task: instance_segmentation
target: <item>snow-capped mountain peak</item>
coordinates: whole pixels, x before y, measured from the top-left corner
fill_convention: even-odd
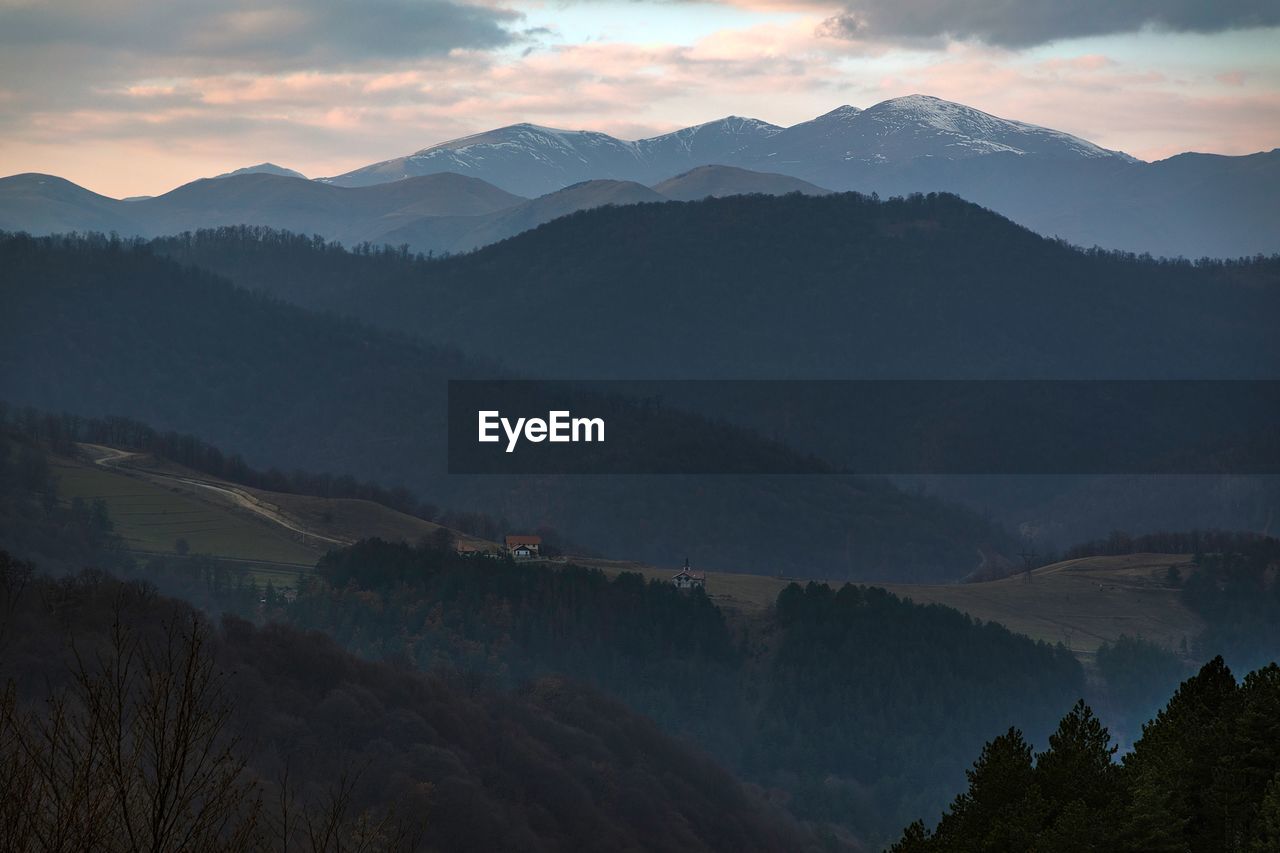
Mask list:
[[[649,162],[657,165],[672,157],[688,168],[729,160],[737,152],[781,132],[782,128],[753,118],[737,116],[729,116],[665,134],[641,140],[636,143],[637,148]],[[660,177],[670,177],[670,171],[663,172],[665,166],[659,169]]]
[[[581,144],[626,147],[627,143],[603,133],[584,130],[569,130],[538,125],[526,122],[512,125],[447,141],[421,150],[409,156],[413,158],[426,158],[442,151],[462,151],[498,146],[525,146],[533,148],[568,147]]]
[[[851,105],[844,105],[819,116],[812,120],[813,123],[823,123],[842,122],[853,118],[862,112],[862,109]]]
[[[877,103],[859,114],[859,123],[864,125],[869,137],[861,150],[850,153],[855,157],[925,156],[958,159],[994,153],[1076,158],[1118,157],[1129,160],[1128,155],[1106,149],[1067,133],[1023,122],[1001,118],[972,107],[927,95],[914,94]]]
[[[1114,160],[1133,163],[1132,158],[1064,132],[998,117],[974,108],[927,95],[915,94],[883,101],[863,110],[849,104],[785,129],[757,119],[733,115],[638,141],[626,141],[598,131],[560,129],[529,123],[519,123],[443,142],[404,157],[375,164],[329,180],[340,185],[357,186],[446,171],[479,177],[515,194],[536,196],[593,178],[652,183],[703,165],[721,165],[782,172],[830,187],[863,187],[877,183],[855,171],[867,167],[965,161],[989,155],[1011,155],[1038,160]]]

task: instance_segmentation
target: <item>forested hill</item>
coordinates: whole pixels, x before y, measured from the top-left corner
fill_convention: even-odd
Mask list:
[[[1086,850],[1113,853],[1153,853],[1157,851],[1195,851],[1199,853],[1270,853],[1280,848],[1280,666],[1272,663],[1247,674],[1240,684],[1219,656],[1180,686],[1166,705],[1143,729],[1142,737],[1118,763],[1109,731],[1082,701],[1064,717],[1044,752],[1035,752],[1016,727],[986,744],[970,769],[968,790],[959,794],[933,830],[922,820],[911,825],[889,853],[941,853],[1028,850],[1069,853]]]
[[[528,564],[460,555],[439,547],[367,540],[326,555],[293,601],[260,589],[237,589],[218,581],[218,572],[171,560],[149,563],[144,575],[190,600],[323,632],[362,656],[430,670],[463,672],[473,683],[513,688],[558,672],[587,682],[657,722],[663,730],[696,743],[742,780],[756,784],[798,819],[838,838],[859,838],[871,850],[919,814],[937,811],[963,779],[963,767],[980,744],[996,732],[991,719],[1014,722],[1036,737],[1047,734],[1060,709],[1086,690],[1081,666],[1065,647],[1036,642],[994,624],[977,623],[951,608],[917,605],[876,588],[815,584],[787,586],[768,613],[742,617],[722,611],[701,592],[685,593],[663,581],[572,566],[531,568]]]
[[[444,477],[445,380],[492,375],[499,370],[480,360],[340,318],[310,312],[235,288],[208,272],[191,270],[141,247],[108,240],[11,237],[0,240],[0,400],[89,416],[120,415],[200,437],[258,467],[299,468],[405,485],[421,498],[455,510],[482,510],[522,528],[555,527],[585,546],[622,558],[673,563],[687,556],[707,567],[824,577],[956,579],[973,569],[979,549],[1012,547],[1008,534],[969,511],[880,482],[840,477],[694,477],[560,478]],[[738,432],[742,449],[785,455],[787,451]],[[813,470],[800,464],[783,470]]]
[[[19,849],[62,849],[52,839],[83,850],[339,850],[558,851],[581,850],[766,851],[823,849],[780,810],[753,795],[700,750],[663,734],[653,723],[587,686],[559,677],[539,678],[518,694],[485,689],[460,678],[358,659],[321,634],[227,617],[209,625],[186,604],[160,596],[149,585],[119,582],[95,573],[59,580],[36,577],[0,550],[0,686],[5,690],[0,708],[0,819]],[[120,763],[104,761],[104,748]]]
[[[599,209],[568,216],[478,252],[437,262],[420,262],[400,253],[352,255],[311,241],[234,228],[161,241],[158,250],[226,275],[241,284],[515,363],[539,377],[699,378],[1226,378],[1275,377],[1280,367],[1280,347],[1269,319],[1280,315],[1280,258],[1196,264],[1080,250],[1037,235],[954,195],[931,195],[881,201],[851,193],[827,196],[741,197]]]
[[[745,197],[597,210],[564,218],[473,254],[429,262],[402,251],[346,250],[318,239],[245,228],[187,235],[152,244],[159,251],[302,305],[325,308],[506,360],[534,376],[661,378],[1034,378],[1274,378],[1280,370],[1280,340],[1271,327],[1280,310],[1280,258],[1196,264],[1083,251],[1039,236],[951,195],[881,201],[848,194],[826,197]],[[1276,487],[1264,481],[1223,483],[1207,494],[1204,480],[1076,479],[935,478],[928,487],[991,514],[1007,528],[1042,532],[1041,552],[1118,530],[1211,527],[1263,529]],[[832,398],[810,416],[796,417],[813,440],[799,447],[838,465],[851,432],[830,416]],[[1070,415],[1124,437],[1131,422],[1072,408]],[[711,385],[703,409],[729,418],[733,401],[711,400]]]

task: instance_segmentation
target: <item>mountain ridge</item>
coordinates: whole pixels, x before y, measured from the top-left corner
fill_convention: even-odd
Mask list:
[[[856,136],[869,123],[883,132],[885,116],[946,134],[951,151],[937,151],[929,156],[983,153],[1007,151],[1036,156],[1116,157],[1133,161],[1129,155],[1110,151],[1064,132],[1000,118],[971,107],[925,95],[912,95],[883,101],[864,110],[846,105],[787,129],[750,117],[732,116],[631,142],[596,131],[553,128],[524,122],[441,142],[408,155],[365,166],[321,181],[346,187],[449,169],[486,176],[496,184],[519,194],[542,193],[556,189],[556,179],[572,183],[591,178],[609,178],[647,183],[695,166],[717,164],[750,168],[766,162],[781,162],[776,146],[810,138],[815,130],[830,137],[831,126],[847,126]],[[835,147],[848,146],[848,140],[837,141]]]
[[[239,224],[318,235],[352,246],[365,242],[407,246],[415,252],[442,254],[468,251],[496,242],[564,215],[599,206],[688,199],[708,195],[791,192],[822,193],[828,190],[791,178],[729,167],[705,166],[698,177],[686,172],[662,182],[672,193],[668,195],[633,181],[591,179],[530,199],[508,193],[480,179],[451,172],[439,172],[386,183],[347,188],[261,171],[196,180],[156,197],[122,200],[101,196],[59,177],[31,174],[0,178],[0,230],[37,233],[96,232],[152,237]]]
[[[587,179],[628,180],[652,185],[666,176],[711,164],[787,175],[830,190],[896,196],[920,192],[950,192],[991,209],[1043,235],[1059,237],[1073,243],[1171,257],[1237,257],[1280,252],[1280,151],[1238,156],[1221,155],[1194,163],[1200,174],[1192,181],[1183,155],[1149,163],[1066,132],[1000,116],[928,95],[908,95],[861,108],[845,105],[785,129],[754,119],[731,117],[630,143],[604,134],[515,125],[442,143],[404,158],[363,167],[326,180],[337,184],[358,184],[408,172],[453,168],[477,175],[516,193],[539,195]],[[683,142],[702,136],[724,142],[691,149]]]
[[[705,165],[781,175],[831,191],[852,191],[889,197],[932,192],[950,192],[997,212],[1041,234],[1077,244],[1169,257],[1242,257],[1280,252],[1280,149],[1239,156],[1187,153],[1148,163],[1065,132],[991,114],[975,108],[925,95],[909,95],[862,108],[846,105],[786,128],[748,117],[730,116],[640,140],[623,140],[597,131],[560,129],[522,122],[457,138],[314,182],[335,188],[370,188],[449,172],[481,181],[510,196],[508,207],[589,181],[625,181],[650,187]],[[0,229],[45,232],[92,230],[151,235],[173,232],[173,221],[161,216],[159,226],[143,227],[154,198],[131,201],[128,209],[114,208],[104,197],[58,193],[7,192],[0,182]],[[306,221],[296,210],[269,221],[205,219],[189,227],[246,224],[315,232],[345,242],[378,241],[401,229],[411,249],[427,252],[463,252],[511,232],[481,221],[410,221],[408,215],[356,228]],[[431,210],[432,215],[493,215],[492,210]]]
[[[123,413],[161,429],[192,433],[242,454],[250,465],[351,475],[407,488],[459,512],[481,512],[508,519],[512,530],[557,527],[587,548],[663,564],[688,556],[701,564],[791,574],[817,570],[953,580],[971,571],[979,548],[1009,549],[1010,535],[970,512],[866,478],[814,475],[803,499],[790,490],[791,475],[658,477],[449,476],[445,464],[448,380],[502,377],[506,373],[490,359],[462,355],[456,348],[431,346],[423,338],[288,304],[284,292],[241,280],[238,287],[177,252],[177,245],[127,243],[100,238],[41,238],[0,236],[0,273],[7,311],[0,313],[0,396],[11,403],[96,417]],[[270,244],[252,229],[227,229],[230,242],[216,248],[222,259],[242,262],[277,285],[298,286],[292,297],[317,298],[334,287],[397,268],[409,287],[417,278],[419,261],[395,251],[348,252],[301,236]],[[696,447],[699,454],[760,460],[772,471],[814,471],[812,457],[788,452],[746,430],[704,429],[705,417],[693,416],[670,429],[653,427],[670,447]],[[504,337],[503,314],[491,309],[471,334],[477,342]],[[762,539],[756,524],[763,517],[777,520],[777,532]],[[656,412],[655,423],[678,423],[675,409]],[[911,519],[911,554],[898,549]],[[637,205],[615,211],[687,206],[674,205]],[[285,281],[305,266],[307,281]],[[856,559],[845,540],[857,535]],[[322,271],[300,261],[324,261]]]

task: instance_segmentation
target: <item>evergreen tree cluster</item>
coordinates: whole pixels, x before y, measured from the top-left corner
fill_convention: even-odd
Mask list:
[[[1183,853],[1273,853],[1280,848],[1280,667],[1273,663],[1237,681],[1221,657],[1215,658],[1179,687],[1166,706],[1143,729],[1142,738],[1117,762],[1110,733],[1082,700],[1063,718],[1044,751],[1036,754],[1016,727],[986,744],[968,774],[969,788],[957,797],[932,831],[921,820],[910,825],[890,853]]]
[[[1067,560],[1095,556],[1112,556],[1139,553],[1154,553],[1198,555],[1212,553],[1231,553],[1254,548],[1271,538],[1261,534],[1245,531],[1211,530],[1161,531],[1133,536],[1123,531],[1113,531],[1105,538],[1077,544],[1071,547],[1063,554],[1062,559]]]
[[[65,501],[59,493],[57,481],[43,447],[6,423],[0,406],[0,545],[26,555],[39,557],[52,566],[75,566],[90,562],[109,568],[121,568],[129,561],[104,502],[100,500],[88,501],[78,497]]]
[[[846,193],[826,196],[739,196],[676,204],[638,204],[581,211],[475,252],[438,260],[418,260],[399,252],[344,253],[321,241],[260,229],[218,229],[156,241],[151,250],[220,274],[245,287],[309,307],[332,311],[501,361],[542,378],[1027,378],[1270,378],[1277,353],[1275,338],[1262,318],[1276,314],[1280,257],[1216,261],[1157,260],[1128,253],[1080,249],[1041,236],[946,192],[882,200]],[[972,329],[999,329],[999,335],[972,335]]]
[[[1082,669],[1070,653],[939,606],[920,606],[867,586],[791,585],[780,594],[772,614],[728,616],[702,594],[626,572],[613,577],[575,566],[536,570],[508,561],[458,555],[444,549],[369,540],[328,554],[316,570],[326,583],[308,585],[296,600],[272,609],[273,618],[326,633],[361,655],[449,673],[476,683],[512,687],[558,672],[588,681],[653,719],[666,731],[698,743],[738,776],[761,787],[800,819],[873,842],[887,839],[896,826],[923,810],[940,806],[961,776],[966,758],[986,738],[992,714],[1014,717],[1030,732],[1048,733],[1062,704],[1084,688]]]
[[[1103,709],[1112,729],[1131,740],[1136,738],[1141,726],[1162,707],[1169,693],[1192,671],[1190,643],[1176,652],[1138,636],[1122,634],[1115,641],[1103,643],[1096,652],[1095,661],[1098,673],[1106,685],[1107,703]]]
[[[1267,537],[1238,543],[1234,549],[1197,555],[1197,567],[1182,585],[1182,601],[1204,619],[1207,627],[1198,639],[1197,648],[1207,653],[1222,654],[1237,667],[1256,667],[1280,658],[1280,540]]]

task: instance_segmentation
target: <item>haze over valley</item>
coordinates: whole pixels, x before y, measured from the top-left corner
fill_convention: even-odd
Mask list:
[[[1280,89],[1280,8],[1272,2],[1116,4],[848,0],[541,4],[526,0],[119,2],[0,3],[0,738],[0,847],[29,852],[574,853],[1273,853],[1280,850]]]

